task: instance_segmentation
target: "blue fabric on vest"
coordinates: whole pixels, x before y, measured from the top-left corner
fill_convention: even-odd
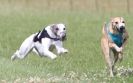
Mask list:
[[[121,47],[123,43],[123,36],[122,38],[123,33],[115,34],[113,34],[109,32],[109,34],[112,40],[117,46]]]

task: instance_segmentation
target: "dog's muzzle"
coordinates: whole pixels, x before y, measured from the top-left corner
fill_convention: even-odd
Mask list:
[[[120,26],[119,31],[121,33],[123,33],[125,29],[125,26]]]
[[[67,40],[66,34],[60,39],[63,41]]]

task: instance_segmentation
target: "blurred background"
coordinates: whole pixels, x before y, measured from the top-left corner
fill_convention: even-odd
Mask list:
[[[14,10],[26,9],[27,10],[39,10],[44,11],[49,10],[68,11],[82,11],[80,10],[85,11],[91,12],[108,13],[132,13],[133,11],[133,0],[0,0],[0,10],[4,9],[5,10],[13,9]]]

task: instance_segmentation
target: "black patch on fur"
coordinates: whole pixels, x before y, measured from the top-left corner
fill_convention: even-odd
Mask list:
[[[35,42],[39,41],[41,43],[42,38],[49,38],[55,41],[62,40],[59,38],[54,38],[50,37],[46,30],[44,28],[42,32],[40,30],[38,33],[34,38],[33,41]],[[40,34],[40,35],[39,36],[39,34]]]
[[[40,30],[37,34],[37,36],[36,34],[33,40],[35,42],[39,41],[38,35],[39,35],[41,31]]]

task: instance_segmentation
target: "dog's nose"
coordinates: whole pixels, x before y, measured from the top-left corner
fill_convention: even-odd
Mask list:
[[[120,30],[122,33],[125,28],[125,26],[121,26],[120,29]]]
[[[125,29],[125,26],[121,26],[120,29]]]
[[[64,32],[59,33],[63,36],[62,37],[66,35],[66,33]]]

